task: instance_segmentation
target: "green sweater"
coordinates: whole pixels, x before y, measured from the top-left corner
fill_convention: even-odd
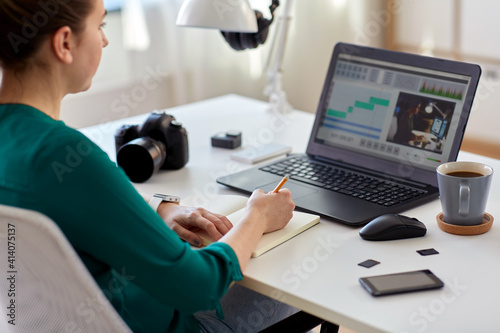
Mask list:
[[[37,109],[25,105],[9,104],[0,106],[0,204],[26,208],[41,212],[56,222],[75,249],[86,266],[114,307],[134,332],[193,332],[200,331],[193,315],[196,311],[212,309],[220,310],[219,300],[224,295],[232,281],[242,279],[237,256],[227,244],[215,243],[201,250],[194,250],[177,236],[149,206],[136,191],[123,171],[116,166],[100,148],[79,132],[66,126],[63,122],[54,120]]]

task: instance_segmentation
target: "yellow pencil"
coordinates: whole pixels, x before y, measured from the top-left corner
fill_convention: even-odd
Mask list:
[[[289,179],[290,175],[288,174],[286,174],[280,182],[273,191],[272,193],[277,193],[287,181]]]

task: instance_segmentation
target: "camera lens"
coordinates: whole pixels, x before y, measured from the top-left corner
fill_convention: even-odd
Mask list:
[[[121,147],[117,154],[117,163],[125,172],[132,182],[140,183],[149,179],[161,166],[164,163],[166,155],[166,147],[162,142],[147,138],[139,138],[134,140],[133,140]]]

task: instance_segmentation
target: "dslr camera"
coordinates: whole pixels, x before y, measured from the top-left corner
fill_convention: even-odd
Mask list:
[[[173,170],[182,168],[187,163],[189,158],[187,133],[180,122],[176,121],[174,117],[163,112],[153,111],[148,117],[142,125],[122,125],[115,133],[115,142],[117,158],[117,163],[125,172],[132,182],[141,183],[149,179],[154,173],[160,169],[168,169]]]

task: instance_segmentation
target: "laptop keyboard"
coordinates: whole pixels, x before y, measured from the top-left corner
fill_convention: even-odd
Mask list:
[[[385,206],[391,206],[426,193],[425,191],[398,184],[394,182],[357,173],[347,170],[317,163],[307,159],[298,157],[293,157],[286,160],[260,168],[260,170],[282,176],[289,174],[291,179],[329,190],[337,192]]]

